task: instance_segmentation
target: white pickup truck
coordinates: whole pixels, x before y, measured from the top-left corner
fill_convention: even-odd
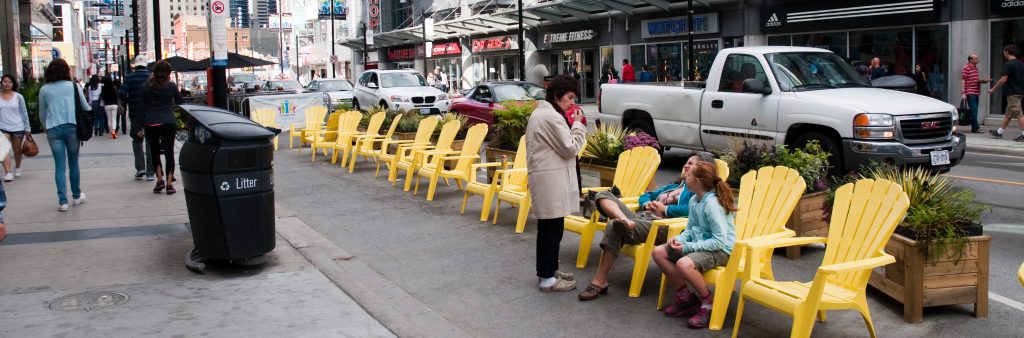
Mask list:
[[[922,165],[937,171],[946,171],[960,162],[966,149],[966,138],[957,131],[956,108],[948,103],[920,95],[871,87],[844,59],[828,50],[796,47],[741,47],[721,50],[715,59],[706,82],[682,82],[643,84],[603,84],[599,118],[605,123],[617,123],[630,129],[641,130],[656,137],[662,146],[712,151],[728,148],[731,139],[760,141],[799,147],[816,139],[830,154],[835,172],[850,171],[873,160],[900,165]]]

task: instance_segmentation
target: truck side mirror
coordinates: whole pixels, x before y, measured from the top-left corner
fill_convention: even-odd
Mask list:
[[[366,86],[367,87],[373,89],[377,89],[378,87],[378,85],[376,83],[372,82],[368,82]]]
[[[766,96],[772,93],[771,87],[765,85],[764,81],[757,79],[747,79],[742,82],[742,92],[747,93],[752,93],[764,95]]]

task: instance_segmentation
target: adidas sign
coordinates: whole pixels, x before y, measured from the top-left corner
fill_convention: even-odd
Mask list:
[[[769,18],[764,26],[769,27],[780,27],[782,24],[778,17],[776,13],[773,13]]]

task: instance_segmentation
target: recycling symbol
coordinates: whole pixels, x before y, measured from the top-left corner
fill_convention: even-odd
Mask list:
[[[224,183],[223,181],[220,187],[220,188],[222,191],[226,191],[230,190],[230,187],[229,183],[225,181]]]

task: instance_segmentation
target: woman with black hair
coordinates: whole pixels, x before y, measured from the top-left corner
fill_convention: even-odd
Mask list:
[[[80,88],[71,82],[70,66],[62,59],[54,59],[43,72],[46,83],[39,91],[39,112],[41,122],[45,129],[49,145],[53,154],[55,165],[55,179],[59,204],[59,211],[64,212],[68,210],[67,181],[70,180],[73,202],[76,206],[85,203],[86,197],[80,188],[79,151],[80,144],[77,132],[76,121],[76,105],[83,107],[89,107],[89,103],[82,94]],[[67,177],[64,170],[68,170]]]
[[[574,290],[576,286],[573,276],[567,273],[557,272],[560,242],[564,231],[564,217],[579,210],[579,189],[575,159],[584,144],[587,130],[582,121],[582,111],[577,109],[574,113],[571,126],[566,123],[565,112],[574,107],[579,88],[579,82],[568,74],[556,76],[550,83],[544,101],[540,101],[529,119],[526,132],[528,180],[532,201],[532,211],[537,221],[538,232],[536,253],[537,259],[536,268],[540,290],[545,292]]]
[[[94,117],[94,133],[96,136],[103,135],[106,130],[106,117],[101,100],[101,96],[103,85],[98,75],[93,75],[90,79],[85,89],[88,102],[90,102],[91,111]]]
[[[119,107],[118,103],[117,90],[110,76],[104,76],[101,81],[100,99],[105,113],[106,121],[105,127],[110,131],[112,140],[117,138],[117,131],[116,127],[118,108]]]
[[[0,131],[12,145],[13,155],[9,157],[4,157],[3,164],[4,173],[3,181],[9,182],[22,175],[21,169],[22,155],[21,149],[23,140],[30,132],[30,128],[26,102],[23,96],[17,92],[18,87],[16,79],[12,75],[4,74],[0,80]],[[14,157],[15,167],[13,172],[11,166],[11,157]]]
[[[170,81],[171,67],[167,62],[160,60],[153,67],[152,74],[143,89],[143,106],[148,107],[143,118],[144,132],[140,131],[149,143],[152,165],[157,177],[157,182],[152,193],[162,193],[165,189],[168,195],[176,193],[173,185],[175,168],[174,155],[174,144],[177,122],[173,109],[177,105],[184,102],[177,85]],[[165,157],[166,167],[162,167],[159,155],[162,151]]]

